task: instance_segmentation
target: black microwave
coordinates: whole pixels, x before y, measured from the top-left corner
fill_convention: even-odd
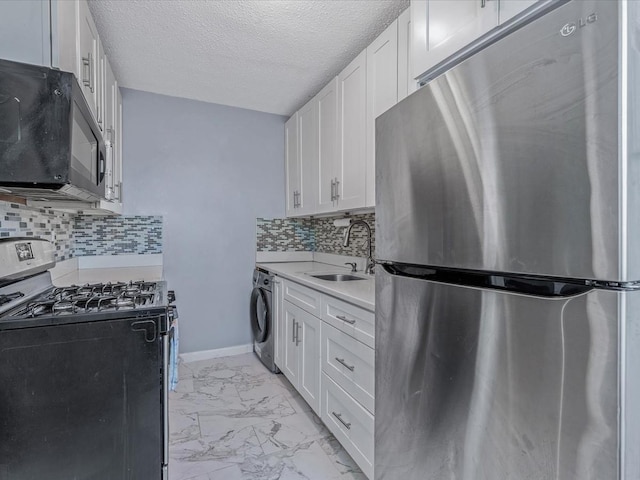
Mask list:
[[[83,95],[81,88],[73,74],[45,67],[0,60],[0,193],[9,193],[32,199],[47,200],[76,200],[88,202],[96,201],[105,197],[105,146],[102,135]]]

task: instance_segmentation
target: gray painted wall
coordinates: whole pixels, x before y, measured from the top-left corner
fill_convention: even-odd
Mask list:
[[[284,117],[242,109],[125,89],[123,93],[123,201],[127,215],[162,215],[164,219],[164,272],[170,288],[175,290],[180,318],[180,351],[187,352],[250,344],[249,301],[255,256],[256,217],[284,216]]]

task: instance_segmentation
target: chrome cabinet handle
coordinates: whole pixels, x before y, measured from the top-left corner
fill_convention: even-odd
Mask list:
[[[82,57],[83,70],[82,75],[82,82],[84,86],[91,88],[91,54],[90,52],[88,57]],[[85,72],[88,67],[88,80],[85,76]]]
[[[347,317],[340,315],[336,315],[336,318],[350,324],[355,324],[356,322],[356,320],[348,319]]]
[[[341,414],[334,411],[333,410],[332,415],[335,416],[347,429],[351,429],[351,423],[345,422],[342,417],[342,414]]]
[[[335,360],[341,364],[349,370],[353,372],[355,370],[355,366],[351,366],[346,363],[345,360],[337,357],[335,357]]]
[[[300,342],[300,330],[301,326],[299,322],[297,322],[296,333],[296,346],[298,346]]]
[[[481,0],[481,8],[485,8],[486,6],[486,0]]]
[[[296,321],[297,320],[293,319],[292,324],[292,342],[296,343],[296,331],[297,333],[296,325]]]
[[[340,182],[336,177],[335,182],[335,200],[338,201],[340,196],[339,193],[339,188]]]
[[[90,69],[90,89],[91,93],[94,93],[95,89],[95,71],[93,57],[93,55],[90,51],[89,55]]]
[[[331,184],[331,201],[333,202],[335,199],[335,183],[334,179],[332,179]]]

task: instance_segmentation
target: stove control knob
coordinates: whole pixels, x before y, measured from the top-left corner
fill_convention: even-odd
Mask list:
[[[169,303],[172,303],[176,300],[175,291],[171,290],[170,289],[167,293],[167,298]]]

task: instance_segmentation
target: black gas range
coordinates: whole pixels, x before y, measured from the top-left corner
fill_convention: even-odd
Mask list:
[[[66,480],[72,478],[129,479],[168,479],[168,423],[169,345],[177,313],[173,304],[176,295],[166,289],[166,282],[133,281],[54,287],[48,269],[54,265],[53,246],[45,240],[20,238],[0,240],[0,413],[0,478]]]

